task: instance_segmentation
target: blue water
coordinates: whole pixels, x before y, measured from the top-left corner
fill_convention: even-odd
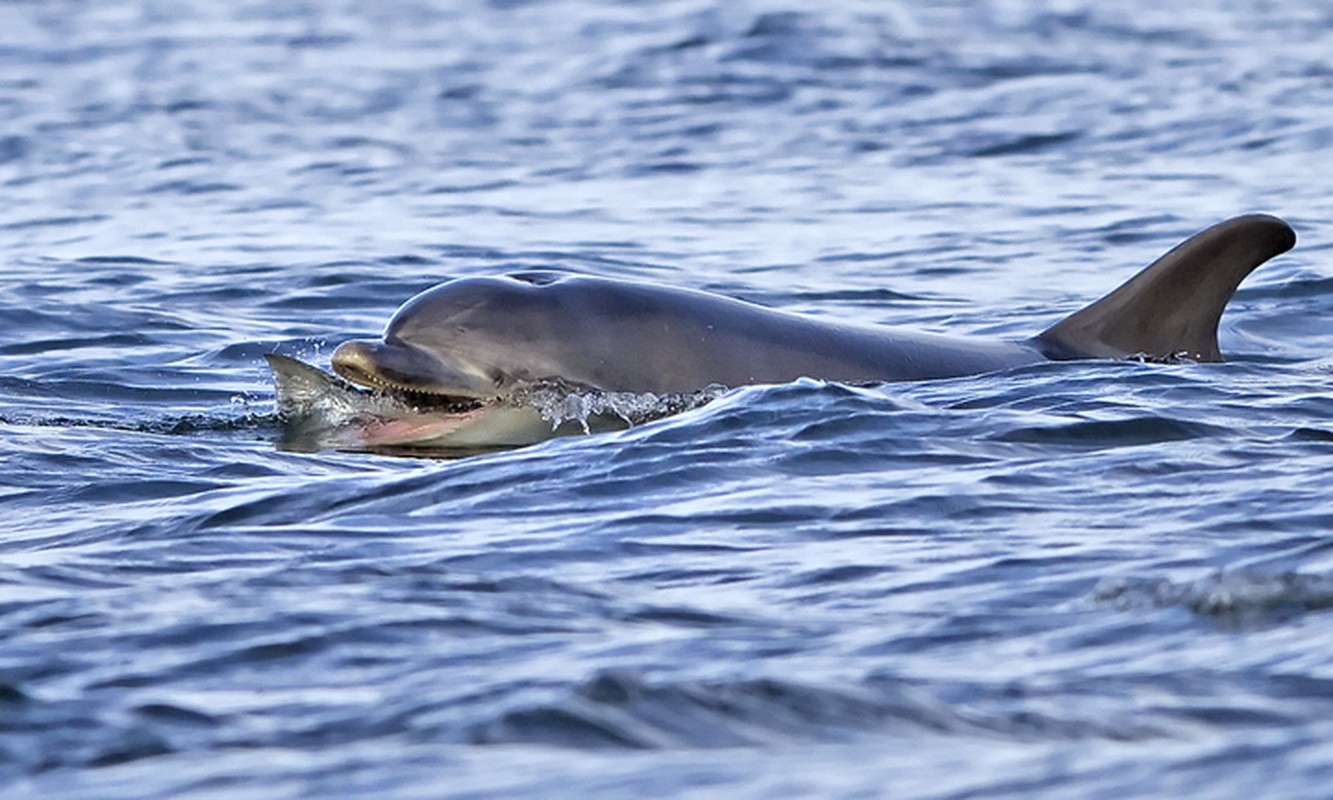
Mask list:
[[[775,1],[169,2],[0,2],[0,791],[6,798],[649,797],[1306,797],[1326,795],[1333,776],[1333,102],[1333,10],[1264,0],[786,3]],[[957,380],[863,388],[816,382],[740,389],[699,410],[621,432],[454,460],[282,451],[263,354],[277,350],[323,365],[338,341],[375,334],[406,297],[447,277],[555,267],[701,288],[831,318],[997,337],[1026,337],[1104,292],[1184,237],[1229,215],[1273,212],[1293,223],[1301,243],[1248,280],[1222,321],[1223,365],[1058,363]]]

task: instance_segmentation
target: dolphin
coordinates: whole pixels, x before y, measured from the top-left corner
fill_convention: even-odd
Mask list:
[[[1182,242],[1109,294],[1026,340],[997,341],[820,320],[702,291],[611,278],[551,272],[526,272],[497,277],[467,277],[443,283],[411,298],[393,315],[381,339],[345,341],[332,354],[332,369],[348,382],[403,399],[414,415],[433,415],[417,429],[400,416],[393,443],[433,447],[520,446],[579,428],[554,424],[520,399],[531,386],[555,385],[569,391],[686,398],[708,388],[789,382],[802,377],[856,383],[936,379],[992,372],[1049,360],[1138,357],[1164,360],[1221,361],[1216,332],[1224,308],[1241,281],[1261,263],[1294,247],[1296,234],[1288,224],[1273,215],[1249,214],[1216,224]],[[616,424],[616,413],[592,415],[601,423]]]

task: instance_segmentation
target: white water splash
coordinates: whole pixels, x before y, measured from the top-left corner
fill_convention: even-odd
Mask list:
[[[510,401],[525,403],[538,411],[543,420],[551,424],[553,430],[566,422],[577,422],[586,434],[593,431],[592,423],[599,417],[612,417],[632,426],[702,406],[725,393],[727,388],[716,384],[688,394],[667,394],[624,392],[609,392],[591,389],[577,389],[562,384],[546,382],[527,387],[513,396]]]
[[[1106,579],[1099,583],[1094,592],[1095,599],[1128,608],[1139,606],[1182,606],[1197,614],[1233,624],[1260,624],[1304,613],[1333,607],[1333,581],[1326,575],[1291,572],[1275,575],[1221,571],[1196,580],[1179,582],[1165,578],[1149,579]]]

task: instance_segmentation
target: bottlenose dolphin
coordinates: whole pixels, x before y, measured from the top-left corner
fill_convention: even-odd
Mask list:
[[[443,283],[408,300],[390,320],[382,339],[344,341],[331,356],[334,372],[353,383],[407,399],[416,411],[458,424],[424,425],[417,439],[397,437],[395,443],[445,447],[525,444],[559,434],[531,408],[513,401],[516,391],[552,382],[573,391],[683,395],[708,387],[787,382],[803,377],[858,383],[942,378],[982,373],[1049,360],[1133,357],[1221,361],[1216,332],[1223,309],[1242,280],[1261,263],[1295,246],[1294,230],[1277,217],[1255,214],[1224,221],[1187,239],[1106,296],[1025,341],[993,341],[823,321],[705,292],[626,280],[547,272],[464,278]]]

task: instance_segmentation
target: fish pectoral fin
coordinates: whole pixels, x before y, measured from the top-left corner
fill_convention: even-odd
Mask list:
[[[1188,238],[1106,296],[1066,318],[1037,336],[1035,342],[1053,358],[1148,356],[1162,358],[1181,356],[1204,362],[1222,361],[1217,341],[1217,329],[1223,310],[1242,280],[1261,264],[1293,247],[1297,236],[1288,224],[1274,215],[1251,214],[1224,221]]]

